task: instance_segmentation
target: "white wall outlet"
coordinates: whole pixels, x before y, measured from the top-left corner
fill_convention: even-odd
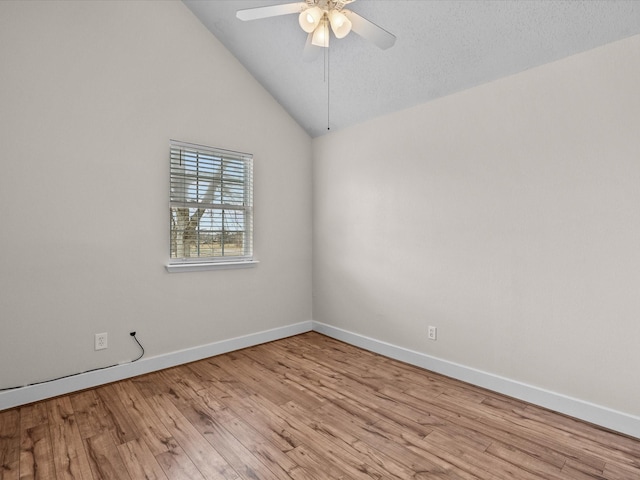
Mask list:
[[[105,331],[105,333],[101,333],[95,334],[95,342],[94,346],[95,350],[99,350],[106,349],[108,345],[107,341],[108,339],[108,335]]]
[[[428,338],[431,340],[437,340],[437,327],[433,326],[429,326],[428,329]]]

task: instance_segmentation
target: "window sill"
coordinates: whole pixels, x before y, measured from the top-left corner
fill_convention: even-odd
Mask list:
[[[260,262],[256,260],[250,260],[252,261],[228,262],[202,263],[178,264],[171,264],[164,266],[169,273],[175,273],[199,271],[233,269],[250,268],[254,267]]]

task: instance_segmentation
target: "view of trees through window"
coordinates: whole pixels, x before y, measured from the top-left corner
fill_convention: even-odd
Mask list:
[[[247,257],[252,255],[251,225],[252,207],[252,165],[250,156],[238,153],[174,142],[171,148],[171,188],[170,211],[171,233],[171,259],[184,261],[233,257]]]

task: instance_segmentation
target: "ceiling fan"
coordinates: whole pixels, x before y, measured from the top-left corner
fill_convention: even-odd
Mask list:
[[[274,5],[238,10],[236,14],[237,18],[244,21],[254,20],[283,15],[294,14],[299,14],[299,25],[308,35],[306,50],[313,46],[324,47],[329,47],[330,28],[338,39],[343,38],[351,31],[370,41],[382,49],[387,49],[394,45],[396,37],[392,34],[352,11],[343,8],[356,0],[305,0],[307,1]]]

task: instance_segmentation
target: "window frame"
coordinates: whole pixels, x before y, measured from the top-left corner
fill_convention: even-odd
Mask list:
[[[253,243],[253,155],[235,151],[174,140],[170,140],[169,211],[169,261],[165,268],[170,272],[181,272],[214,269],[245,268],[253,266],[259,262],[254,258]],[[224,249],[226,236],[241,233],[241,254],[224,255]],[[219,242],[222,254],[202,255],[200,248],[208,242],[208,248],[214,253],[214,241]],[[176,256],[187,247],[190,253],[194,245],[197,251],[197,256]],[[225,215],[232,211],[237,213],[232,216],[237,220],[227,221]],[[206,218],[210,224],[203,230],[201,222]],[[209,241],[201,240],[202,231],[208,235]],[[190,238],[185,242],[186,234]],[[187,233],[186,228],[193,230]],[[234,243],[236,249],[239,243]]]

